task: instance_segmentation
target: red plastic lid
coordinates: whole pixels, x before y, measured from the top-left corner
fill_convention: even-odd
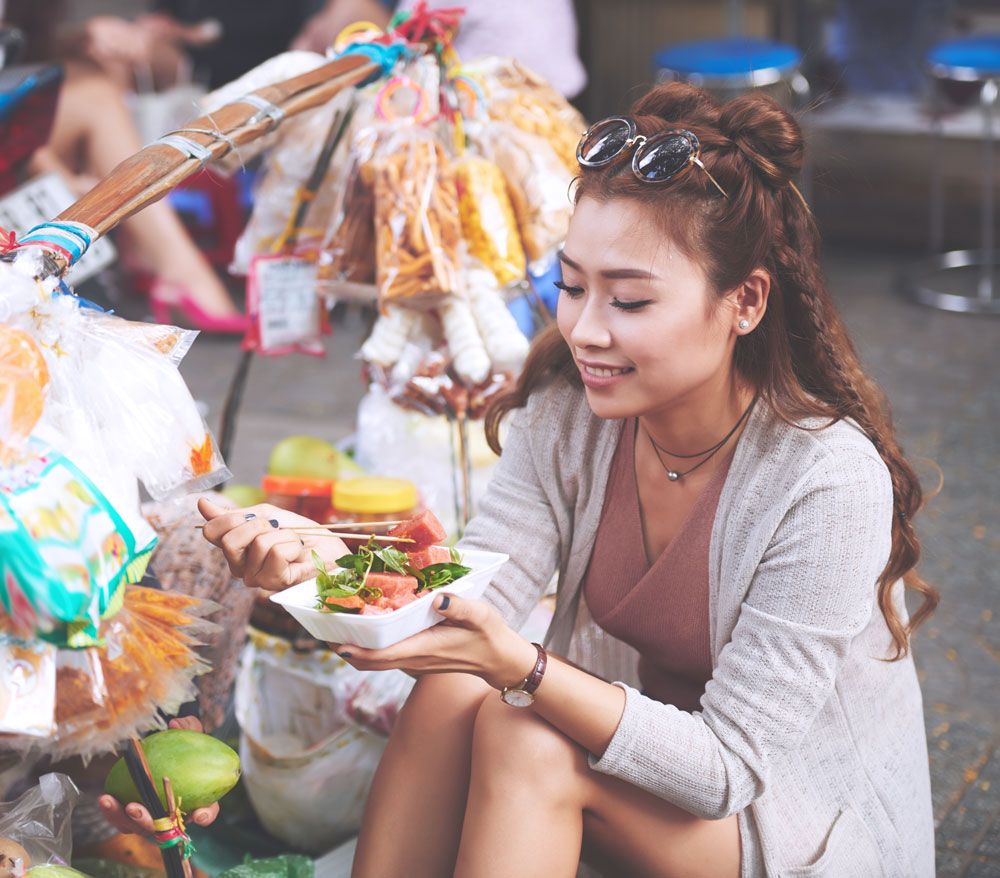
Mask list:
[[[303,477],[291,477],[267,475],[262,478],[261,487],[266,493],[281,494],[295,496],[320,496],[328,498],[331,496],[334,481],[329,479],[319,479]]]

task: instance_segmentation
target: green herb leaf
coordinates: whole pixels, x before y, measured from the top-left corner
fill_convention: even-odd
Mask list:
[[[422,569],[423,586],[417,591],[425,589],[432,590],[448,584],[468,574],[471,568],[455,563],[444,562],[427,566]]]
[[[450,549],[450,558],[452,563],[459,565],[463,565],[463,556],[453,545]]]
[[[405,575],[413,575],[407,555],[403,552],[393,547],[386,547],[375,552],[375,556],[381,561],[384,569],[381,572],[389,571]]]

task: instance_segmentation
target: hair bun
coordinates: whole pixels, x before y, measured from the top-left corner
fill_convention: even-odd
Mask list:
[[[723,105],[719,119],[719,130],[735,144],[765,180],[775,187],[785,185],[797,175],[803,164],[804,143],[801,130],[794,117],[774,99],[760,94],[750,94],[734,99]]]

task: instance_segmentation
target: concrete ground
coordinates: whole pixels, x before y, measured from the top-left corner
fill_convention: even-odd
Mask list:
[[[832,250],[826,261],[829,282],[856,340],[861,356],[889,396],[905,450],[913,458],[928,458],[944,472],[944,486],[918,521],[924,547],[923,575],[942,590],[940,610],[917,636],[914,649],[924,693],[938,843],[938,875],[947,878],[1000,875],[1000,697],[994,689],[1000,657],[1000,609],[997,605],[998,495],[998,424],[1000,403],[997,379],[1000,323],[996,319],[940,313],[904,302],[892,290],[904,257]],[[352,312],[331,337],[325,361],[301,356],[254,361],[230,464],[240,482],[255,482],[264,471],[270,446],[285,435],[306,432],[337,440],[352,432],[355,409],[363,391],[354,358],[363,330],[363,320]],[[195,396],[209,404],[213,428],[239,351],[234,341],[201,337],[182,367]],[[919,470],[927,486],[936,485],[936,472],[930,463],[920,463]]]

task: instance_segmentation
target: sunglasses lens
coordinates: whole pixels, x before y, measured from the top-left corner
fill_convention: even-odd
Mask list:
[[[601,165],[610,161],[621,152],[630,135],[630,128],[626,122],[619,120],[614,120],[604,124],[595,126],[584,138],[580,145],[578,153],[581,163],[588,165]]]
[[[660,182],[668,180],[687,167],[694,152],[692,142],[682,135],[676,134],[642,147],[635,156],[634,167],[638,175],[647,182]]]

